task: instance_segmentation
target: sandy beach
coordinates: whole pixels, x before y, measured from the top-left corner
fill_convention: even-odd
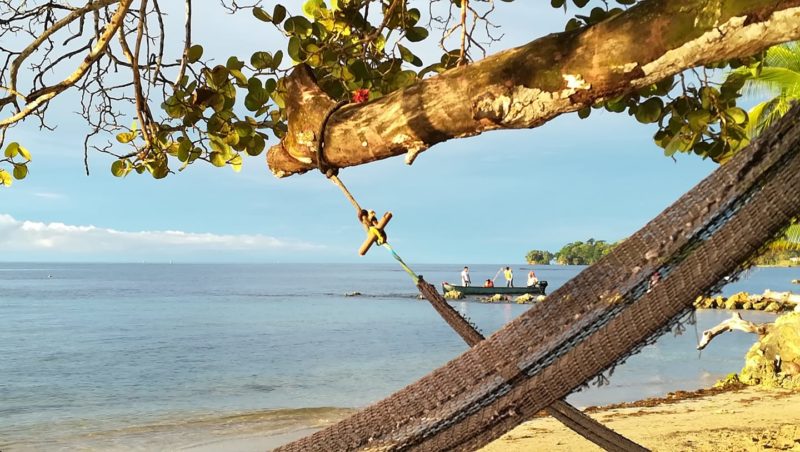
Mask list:
[[[594,418],[645,447],[655,451],[770,451],[777,450],[800,451],[800,393],[783,390],[776,390],[753,387],[731,390],[705,389],[693,392],[680,391],[661,398],[655,398],[604,407],[590,407],[584,410]],[[481,450],[485,452],[579,451],[603,451],[601,449],[565,427],[553,418],[543,415],[521,425]],[[230,452],[243,452],[268,449],[299,438],[316,430],[310,429],[277,435],[258,435],[256,422],[249,434],[225,435],[211,441],[180,448],[194,452],[217,451]]]
[[[647,448],[656,451],[750,451],[783,450],[800,451],[800,393],[749,387],[744,389],[723,392],[705,391],[689,394],[683,393],[661,399],[653,399],[606,408],[586,410],[592,417]],[[481,452],[550,451],[600,451],[603,450],[568,429],[551,417],[540,417],[523,424],[484,448]]]

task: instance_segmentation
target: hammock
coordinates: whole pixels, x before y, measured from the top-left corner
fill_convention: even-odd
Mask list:
[[[758,140],[722,166],[613,251],[554,292],[545,303],[539,303],[484,341],[479,334],[470,340],[476,344],[465,353],[407,387],[328,428],[278,449],[288,451],[331,450],[474,450],[490,442],[544,408],[552,405],[593,378],[605,379],[604,374],[665,332],[691,312],[695,297],[714,292],[748,266],[765,242],[777,236],[800,210],[800,107],[794,106],[787,115]],[[650,285],[652,275],[658,275],[658,284]]]

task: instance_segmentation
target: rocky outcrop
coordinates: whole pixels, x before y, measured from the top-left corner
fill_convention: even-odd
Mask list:
[[[761,337],[759,341],[751,347],[746,356],[745,365],[738,376],[738,380],[747,385],[758,385],[800,390],[800,312],[788,314],[778,317],[768,330],[767,334]]]
[[[776,292],[767,290],[762,294],[749,294],[746,292],[740,292],[730,297],[726,298],[721,296],[711,297],[701,297],[696,300],[694,306],[699,309],[755,310],[770,312],[788,312],[794,310],[800,309],[800,295],[793,294],[790,292]]]
[[[494,303],[505,302],[510,300],[510,297],[506,295],[499,294],[495,294],[490,297],[485,297],[479,298],[479,301],[486,303]]]
[[[447,291],[443,294],[445,299],[458,300],[465,298],[464,294],[462,292],[454,290],[449,290],[451,291]]]

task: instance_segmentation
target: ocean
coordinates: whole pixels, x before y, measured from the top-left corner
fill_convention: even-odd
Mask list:
[[[417,294],[409,277],[396,265],[320,264],[0,264],[0,450],[142,450],[175,449],[214,450],[219,442],[240,439],[234,449],[257,450],[320,427],[396,391],[465,351],[467,346]],[[756,337],[739,333],[721,335],[701,354],[695,350],[698,333],[730,316],[726,312],[700,311],[697,326],[676,337],[669,333],[618,368],[608,385],[575,393],[567,400],[578,406],[607,404],[709,386],[719,378],[742,367],[744,354]],[[488,335],[530,307],[513,304],[484,304],[460,301],[452,303]],[[724,289],[726,295],[739,291],[789,290],[800,269],[759,268]],[[538,277],[548,281],[550,293],[583,269],[571,266],[534,266]],[[413,265],[429,282],[459,281],[460,265]],[[469,265],[474,282],[493,277],[501,265]],[[747,312],[744,318],[758,322],[771,320],[770,314]],[[529,267],[516,264],[513,268],[520,285]],[[254,441],[272,434],[275,442]],[[344,296],[359,291],[362,296]]]

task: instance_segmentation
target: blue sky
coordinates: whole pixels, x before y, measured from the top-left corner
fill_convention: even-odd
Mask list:
[[[464,264],[523,262],[525,253],[532,248],[556,251],[567,242],[592,238],[616,241],[637,230],[715,168],[714,163],[685,155],[669,160],[651,140],[655,127],[638,124],[629,116],[596,111],[586,121],[568,114],[533,130],[501,131],[439,144],[422,154],[411,167],[396,158],[341,171],[342,178],[364,207],[395,213],[389,228],[390,242],[407,261]],[[50,113],[50,122],[59,126],[54,132],[38,130],[32,122],[9,130],[9,139],[22,142],[34,154],[28,178],[0,191],[0,243],[3,261],[211,262],[392,262],[384,250],[373,250],[364,258],[356,254],[364,235],[348,202],[332,184],[316,173],[277,180],[268,171],[263,156],[246,159],[242,172],[200,164],[158,182],[146,175],[117,179],[109,173],[110,160],[101,154],[90,154],[91,177],[84,174],[82,144],[85,128],[74,110],[75,96],[56,99]],[[271,51],[283,45],[249,14],[221,17],[217,3],[196,12],[195,41],[205,45],[206,54],[224,62],[231,50],[245,58],[256,49],[245,38],[263,34]],[[505,38],[492,51],[518,45],[561,28],[566,20],[563,11],[517,3],[499,3],[495,21],[504,27]],[[419,48],[423,57],[436,52]]]

